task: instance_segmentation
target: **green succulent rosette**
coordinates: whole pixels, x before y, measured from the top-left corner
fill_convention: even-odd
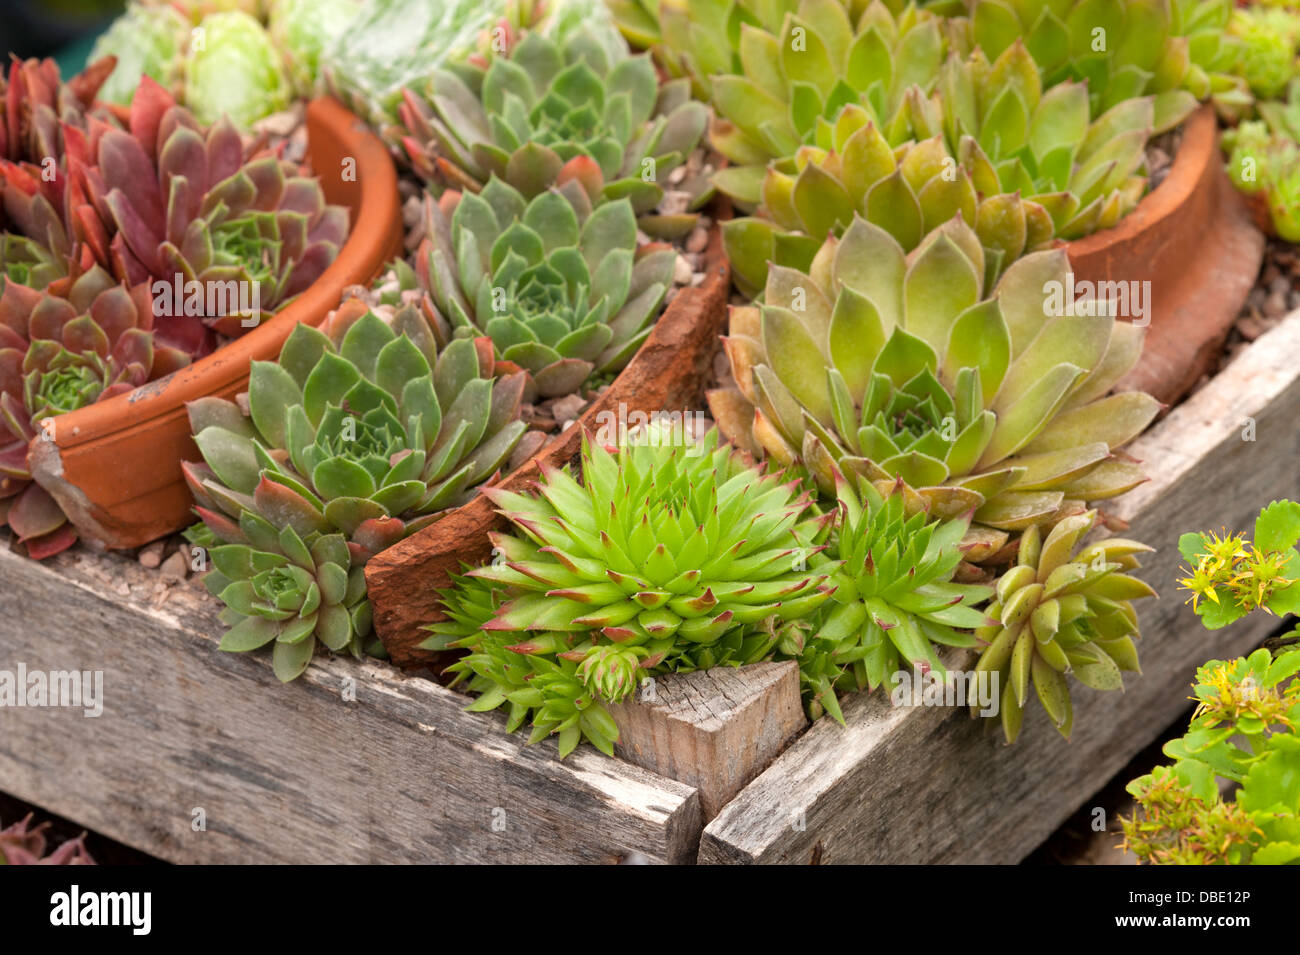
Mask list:
[[[1073,720],[1068,675],[1091,688],[1104,691],[1122,689],[1122,671],[1140,671],[1134,638],[1138,636],[1138,620],[1131,601],[1156,594],[1148,584],[1126,573],[1139,567],[1137,555],[1153,549],[1141,543],[1113,537],[1080,548],[1079,543],[1096,522],[1095,510],[1060,520],[1044,538],[1036,525],[1022,534],[1017,561],[996,583],[996,600],[985,610],[995,623],[975,629],[975,636],[984,646],[975,670],[999,674],[1001,690],[1000,719],[1008,745],[1019,735],[1031,685],[1056,729],[1068,740]]]
[[[760,660],[773,653],[783,622],[808,616],[829,594],[827,562],[819,550],[829,517],[814,514],[795,484],[757,470],[733,450],[718,447],[714,431],[701,444],[625,443],[614,454],[585,439],[581,458],[581,483],[563,470],[545,469],[535,494],[484,490],[517,530],[491,535],[498,560],[476,569],[443,596],[450,620],[432,625],[429,649],[467,648],[472,652],[450,669],[482,695],[473,708],[486,711],[508,704],[512,731],[531,716],[534,741],[558,732],[562,756],[584,738],[609,753],[618,735],[603,705],[625,701],[644,676]]]
[[[300,96],[312,96],[317,89],[322,51],[345,34],[362,9],[362,0],[272,0],[269,6],[267,32],[280,55],[295,92]]]
[[[825,712],[844,722],[836,695],[894,685],[897,675],[904,670],[945,673],[935,646],[977,647],[972,629],[989,624],[989,617],[975,608],[993,595],[992,587],[954,582],[953,577],[965,554],[964,540],[970,524],[969,515],[934,521],[924,511],[908,514],[902,482],[878,487],[859,477],[855,481],[836,473],[836,489],[839,517],[829,553],[840,562],[831,579],[835,589],[794,654],[799,658],[804,694],[813,720]]]
[[[1114,454],[1152,421],[1160,404],[1143,392],[1108,393],[1140,356],[1143,329],[1110,317],[1104,299],[1086,307],[1067,301],[1070,276],[1064,251],[1038,252],[1014,262],[990,292],[985,292],[983,250],[976,234],[957,217],[930,234],[909,257],[885,230],[861,219],[821,247],[807,273],[773,266],[761,305],[733,307],[726,349],[739,391],[715,391],[708,396],[715,420],[730,439],[785,466],[801,461],[828,496],[834,493],[834,470],[874,481],[904,479],[910,510],[925,509],[935,518],[952,519],[973,509],[983,544],[972,551],[971,560],[988,560],[1013,532],[1123,492],[1145,479],[1139,466]]]
[[[595,203],[618,198],[629,199],[647,231],[682,235],[693,226],[695,217],[686,212],[663,217],[651,215],[664,198],[664,184],[695,148],[707,126],[708,109],[691,99],[685,80],[660,87],[649,55],[609,54],[596,31],[575,30],[559,43],[531,30],[507,53],[490,57],[485,68],[436,69],[423,91],[406,90],[400,113],[403,125],[389,134],[400,141],[417,174],[436,185],[477,192],[495,175],[530,199],[565,178],[580,178]],[[681,187],[692,193],[689,208],[698,208],[710,195],[703,179]]]
[[[257,120],[288,107],[292,99],[292,88],[279,53],[261,23],[243,11],[228,11],[205,16],[196,29],[183,68],[184,102],[201,124],[211,125],[224,117],[241,129],[248,129]]]
[[[417,271],[436,325],[457,336],[488,336],[499,358],[527,372],[530,395],[557,396],[576,391],[592,377],[615,373],[629,361],[648,335],[672,280],[675,252],[668,248],[638,248],[635,214],[628,198],[597,204],[576,179],[544,191],[530,199],[494,176],[480,193],[446,194],[441,202],[426,201],[427,234],[416,254]]]
[[[359,660],[372,623],[362,564],[354,561],[344,535],[311,533],[306,540],[290,524],[277,528],[267,518],[247,510],[240,515],[239,530],[247,543],[224,543],[208,551],[214,568],[204,576],[204,585],[225,604],[219,619],[229,628],[222,637],[220,649],[231,652],[248,652],[273,644],[272,658],[275,675],[283,682],[293,681],[307,669],[319,643],[334,652],[348,651]]]
[[[103,101],[125,105],[130,103],[142,75],[147,75],[164,87],[171,88],[178,82],[186,50],[191,38],[190,24],[173,5],[164,4],[129,2],[126,9],[96,41],[90,56],[91,62],[110,55],[116,58],[115,67],[99,92]]]
[[[343,534],[357,564],[472,498],[478,485],[489,479],[507,458],[526,428],[517,418],[523,382],[518,374],[495,381],[490,349],[470,339],[456,340],[440,351],[431,328],[412,305],[397,310],[387,322],[358,305],[337,311],[326,332],[300,325],[289,335],[278,362],[253,362],[245,414],[237,404],[213,397],[189,404],[191,426],[205,462],[182,466],[202,520],[219,539],[244,544],[243,514],[252,513],[279,527],[287,525],[310,544],[314,535]]]

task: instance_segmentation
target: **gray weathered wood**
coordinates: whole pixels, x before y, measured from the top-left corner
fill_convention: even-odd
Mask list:
[[[320,660],[292,685],[280,686],[271,673],[268,655],[217,652],[217,604],[192,582],[171,585],[127,558],[78,552],[39,565],[0,549],[0,670],[102,670],[105,712],[96,719],[70,709],[0,708],[0,789],[153,855],[179,862],[614,862],[634,853],[654,862],[692,861],[702,822],[696,790],[583,747],[561,763],[553,741],[525,748],[522,736],[505,734],[501,715],[466,713],[466,699],[426,679],[405,677],[386,664]],[[192,830],[193,812],[202,809],[207,831]]]
[[[1164,597],[1140,602],[1142,676],[1127,675],[1124,693],[1097,693],[1074,684],[1074,734],[1065,743],[1032,702],[1020,740],[1012,748],[962,713],[940,708],[894,709],[882,696],[856,696],[844,706],[847,728],[823,719],[778,758],[706,827],[699,856],[702,862],[1015,862],[1025,856],[1183,712],[1196,666],[1207,659],[1242,653],[1258,643],[1277,621],[1262,614],[1212,634],[1202,629],[1174,583],[1180,560],[1175,543],[1182,532],[1221,527],[1249,529],[1260,507],[1273,499],[1300,494],[1300,315],[1298,311],[1257,341],[1219,375],[1136,442],[1130,453],[1144,461],[1152,480],[1115,502],[1108,510],[1132,523],[1129,535],[1159,548],[1141,573]]]
[[[635,764],[697,788],[706,822],[768,765],[807,723],[800,696],[798,666],[794,661],[761,663],[737,669],[721,667],[706,671],[662,677],[655,680],[653,700],[642,699],[610,708],[621,732],[617,754]]]

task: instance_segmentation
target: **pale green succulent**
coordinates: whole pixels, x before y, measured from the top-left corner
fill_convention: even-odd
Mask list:
[[[1139,358],[1144,330],[1109,316],[1104,301],[1075,309],[1066,304],[1071,279],[1064,250],[1032,253],[1011,265],[991,292],[985,293],[983,250],[975,233],[958,218],[935,230],[909,257],[886,231],[857,217],[841,239],[828,238],[807,273],[776,266],[770,271],[762,305],[733,308],[726,348],[739,391],[710,394],[714,417],[727,436],[786,465],[802,462],[827,494],[833,493],[835,469],[875,481],[902,478],[915,493],[908,506],[946,519],[974,510],[977,523],[1006,531],[1021,530],[1092,501],[1114,496],[1144,480],[1140,467],[1113,454],[1150,423],[1161,406],[1140,391],[1106,395]],[[971,560],[988,558],[1006,541],[1006,534],[989,534]]]
[[[179,78],[182,59],[190,39],[190,25],[173,6],[165,4],[145,4],[130,2],[126,9],[96,41],[88,61],[93,62],[108,54],[117,58],[115,68],[98,93],[103,101],[128,105],[143,75],[148,75],[164,87],[171,88]]]
[[[300,96],[310,96],[316,91],[322,50],[346,33],[351,23],[362,8],[362,0],[271,0],[267,27],[270,38],[279,52],[296,93]]]
[[[204,18],[195,30],[183,71],[184,102],[202,124],[213,124],[226,115],[237,127],[246,129],[259,119],[288,107],[292,97],[292,89],[279,54],[262,25],[251,16],[239,10],[212,14]]]

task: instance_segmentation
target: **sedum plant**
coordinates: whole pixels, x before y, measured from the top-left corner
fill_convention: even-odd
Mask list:
[[[314,95],[318,87],[322,51],[346,33],[362,8],[362,0],[270,0],[268,12],[268,33],[283,61],[294,91],[300,98]]]
[[[327,205],[318,180],[299,175],[295,166],[268,154],[247,156],[235,126],[223,120],[206,130],[156,82],[144,77],[131,105],[129,130],[96,125],[82,154],[69,156],[68,206],[72,234],[92,251],[97,261],[124,281],[174,284],[176,275],[202,283],[202,288],[245,289],[248,297],[229,292],[228,307],[219,315],[163,314],[158,321],[158,338],[197,357],[213,350],[217,332],[239,336],[309,286],[335,258],[348,232],[348,215],[344,207]]]
[[[491,536],[498,559],[472,571],[443,596],[449,620],[431,625],[427,649],[468,649],[470,653],[449,669],[479,697],[470,708],[483,711],[507,707],[510,732],[530,720],[533,742],[557,733],[562,757],[584,739],[610,754],[618,732],[606,707],[626,700],[646,676],[758,661],[773,653],[782,623],[812,613],[830,591],[817,543],[830,516],[817,516],[795,486],[754,468],[738,452],[718,447],[714,431],[699,446],[676,444],[657,432],[642,441],[625,441],[613,454],[584,437],[580,482],[565,471],[547,467],[533,494],[484,489],[517,530]]]
[[[0,524],[7,523],[33,559],[42,559],[68,548],[77,536],[54,498],[32,480],[27,461],[29,444],[50,419],[122,393],[179,368],[189,361],[185,353],[155,345],[151,329],[154,318],[149,292],[143,285],[130,288],[118,283],[97,265],[82,274],[59,279],[43,292],[7,279],[0,294]]]
[[[580,181],[571,179],[528,200],[519,191],[494,176],[480,193],[446,194],[441,202],[426,199],[426,237],[416,254],[417,271],[427,294],[427,306],[442,334],[488,336],[499,358],[528,373],[528,395],[560,396],[577,390],[594,375],[607,375],[622,369],[646,338],[672,280],[675,254],[671,249],[638,248],[635,214],[627,197],[596,205]]]
[[[611,57],[594,30],[574,30],[560,43],[540,31],[529,31],[505,54],[491,56],[485,67],[438,68],[421,91],[406,90],[400,112],[403,127],[390,133],[399,139],[417,174],[438,186],[477,192],[495,175],[531,199],[562,179],[579,178],[595,202],[627,197],[646,229],[682,234],[694,226],[694,215],[652,216],[664,197],[663,181],[691,154],[705,130],[708,114],[704,105],[690,100],[688,83],[680,80],[660,88],[649,55],[629,56],[623,48]],[[695,184],[692,208],[709,197],[702,180]]]
[[[1265,205],[1273,231],[1285,241],[1300,242],[1300,77],[1295,77],[1288,84],[1286,100],[1269,100],[1256,104],[1260,119],[1243,121],[1236,128],[1224,131],[1223,146],[1229,153],[1227,170],[1236,187],[1246,194],[1259,197]]]
[[[1138,636],[1138,623],[1131,601],[1156,594],[1146,583],[1126,573],[1139,567],[1137,555],[1153,549],[1131,540],[1108,538],[1080,548],[1080,541],[1095,524],[1095,510],[1061,519],[1044,538],[1036,524],[1022,534],[1016,563],[996,583],[996,598],[985,611],[994,621],[975,630],[975,638],[985,645],[975,669],[998,674],[1001,688],[1000,720],[1008,745],[1018,738],[1031,684],[1045,712],[1062,735],[1069,739],[1073,721],[1068,675],[1096,691],[1122,689],[1122,671],[1140,671],[1133,638]]]
[[[927,509],[934,518],[954,518],[973,509],[982,544],[970,552],[971,561],[994,557],[1010,532],[1057,520],[1088,502],[1115,496],[1143,481],[1141,469],[1114,453],[1152,421],[1160,405],[1144,392],[1107,393],[1139,358],[1143,331],[1104,314],[1102,302],[1066,303],[1061,296],[1070,283],[1064,251],[1036,252],[1012,264],[989,294],[984,287],[985,264],[979,238],[958,217],[933,232],[909,257],[886,231],[857,217],[841,239],[828,238],[806,273],[774,266],[769,273],[763,304],[732,308],[726,349],[739,391],[710,393],[710,405],[724,435],[784,466],[800,461],[825,493],[834,493],[834,469],[875,481],[902,478],[909,490],[909,510]]]
[[[497,381],[490,349],[470,339],[458,339],[439,351],[432,329],[413,306],[397,309],[388,322],[356,303],[337,311],[323,332],[300,324],[288,337],[278,362],[252,363],[246,413],[226,399],[203,398],[188,405],[192,428],[205,462],[182,466],[202,520],[219,540],[246,544],[243,517],[249,512],[278,529],[288,524],[310,546],[314,535],[342,534],[357,565],[471,498],[476,487],[491,478],[513,449],[526,427],[517,420],[523,381],[517,374]]]
[[[1163,752],[1174,761],[1128,784],[1137,804],[1135,813],[1122,821],[1126,847],[1142,861],[1158,864],[1295,864],[1300,858],[1300,741],[1296,734],[1300,717],[1300,633],[1296,630],[1241,659],[1211,661],[1199,668],[1193,690],[1197,705],[1186,734],[1165,744]],[[1206,628],[1218,629],[1256,609],[1281,616],[1296,610],[1300,596],[1300,505],[1286,500],[1272,502],[1259,514],[1252,543],[1241,535],[1187,534],[1180,541],[1180,551],[1195,567],[1183,582]]]
[[[990,622],[976,607],[992,595],[991,587],[953,582],[953,577],[965,554],[963,540],[969,527],[969,514],[935,521],[923,512],[907,513],[903,483],[878,487],[862,477],[848,478],[836,471],[835,478],[839,515],[830,553],[840,561],[830,580],[834,587],[831,598],[805,628],[790,627],[781,651],[800,660],[801,678],[810,715],[814,720],[826,711],[843,723],[836,693],[871,690],[885,683],[892,688],[899,670],[912,669],[945,673],[934,646],[976,647],[971,631]],[[803,640],[790,645],[800,628]]]
[[[1251,6],[1234,9],[1227,31],[1240,40],[1237,62],[1232,71],[1245,81],[1254,95],[1262,99],[1272,99],[1283,95],[1291,78],[1297,74],[1297,49],[1300,44],[1300,14],[1287,9]]]

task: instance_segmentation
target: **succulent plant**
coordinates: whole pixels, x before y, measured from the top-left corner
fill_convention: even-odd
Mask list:
[[[518,191],[493,175],[481,193],[447,193],[439,203],[426,199],[426,237],[416,254],[417,271],[430,296],[426,304],[438,327],[461,335],[486,335],[493,341],[498,357],[528,372],[530,389],[548,397],[573,392],[592,376],[616,372],[624,366],[644,341],[672,280],[675,254],[671,249],[637,248],[637,227],[630,199],[613,199],[595,207],[580,181],[571,179],[528,200]]]
[[[488,711],[509,702],[511,731],[532,714],[534,741],[558,732],[563,756],[584,737],[608,753],[618,733],[602,704],[624,701],[643,676],[750,662],[773,652],[780,622],[806,616],[824,602],[830,589],[817,541],[830,517],[813,515],[796,485],[757,470],[737,453],[718,446],[714,431],[699,446],[653,441],[624,444],[613,454],[583,438],[580,483],[563,470],[545,468],[535,495],[484,489],[518,531],[491,535],[498,559],[473,571],[444,597],[451,620],[432,625],[428,649],[467,648],[472,652],[450,669],[482,695],[473,708]]]
[[[7,522],[32,557],[39,560],[67,548],[77,537],[58,506],[44,489],[32,482],[27,463],[28,446],[48,419],[114,396],[183,366],[189,359],[184,353],[154,345],[151,328],[154,317],[147,287],[119,285],[97,265],[83,273],[58,280],[43,292],[6,280],[0,295],[0,523]]]
[[[660,88],[649,55],[629,56],[624,49],[617,60],[611,60],[592,31],[572,31],[563,43],[552,42],[542,32],[528,31],[508,54],[491,56],[486,67],[435,70],[424,91],[405,91],[400,113],[404,127],[396,132],[417,174],[441,186],[477,192],[495,175],[530,200],[563,179],[578,178],[596,203],[615,198],[628,198],[648,230],[689,231],[695,219],[692,215],[652,216],[665,194],[662,185],[698,144],[707,124],[707,108],[689,99],[689,85],[683,80]],[[704,181],[696,183],[693,206],[708,198]]]
[[[220,649],[232,652],[249,652],[273,643],[273,671],[282,682],[290,682],[307,670],[319,642],[333,652],[347,650],[359,659],[371,627],[371,610],[366,595],[363,561],[355,559],[343,534],[311,530],[305,538],[294,529],[295,520],[278,527],[262,515],[246,509],[239,517],[238,529],[246,543],[226,543],[209,550],[213,568],[203,578],[206,588],[225,603],[220,620],[229,628],[222,637]],[[282,516],[271,510],[271,518]]]
[[[88,122],[87,113],[113,66],[112,60],[99,60],[65,84],[53,60],[32,60],[12,62],[7,79],[0,75],[0,229],[0,272],[21,284],[41,288],[66,275],[73,253],[69,224],[65,221],[67,174],[67,151],[82,149]]]
[[[272,0],[268,15],[268,33],[280,54],[295,91],[300,96],[310,96],[316,91],[322,51],[345,33],[362,8],[362,0]]]
[[[48,821],[36,826],[31,825],[33,814],[29,813],[24,819],[0,830],[0,865],[96,865],[85,846],[85,833],[74,839],[68,839],[47,855],[47,840],[45,832],[51,825]]]
[[[999,673],[1001,689],[1000,716],[1007,744],[1013,743],[1020,731],[1030,683],[1055,727],[1068,739],[1073,726],[1068,674],[1095,690],[1122,689],[1122,671],[1139,671],[1134,637],[1138,636],[1138,623],[1131,601],[1156,594],[1146,583],[1124,572],[1138,568],[1137,554],[1153,549],[1132,540],[1109,538],[1081,548],[1079,542],[1095,523],[1095,510],[1063,518],[1044,538],[1035,524],[1021,536],[1018,560],[996,583],[996,599],[985,611],[996,622],[976,629],[975,638],[986,644],[975,670]]]
[[[132,1],[127,4],[125,11],[96,39],[91,55],[92,61],[108,55],[115,57],[115,67],[99,93],[103,101],[124,105],[129,104],[142,76],[147,75],[166,88],[173,88],[179,82],[183,58],[190,39],[190,22],[171,4],[141,3]]]
[[[1266,205],[1273,230],[1283,240],[1300,243],[1300,76],[1291,80],[1287,89],[1287,100],[1262,101],[1256,106],[1261,119],[1243,121],[1236,128],[1225,130],[1222,142],[1229,155],[1227,170],[1237,188],[1249,195],[1259,195]]]
[[[1265,100],[1283,95],[1291,78],[1297,74],[1297,48],[1300,44],[1300,14],[1285,9],[1250,6],[1234,9],[1227,31],[1241,41],[1233,72],[1245,80],[1254,95]]]
[[[1150,94],[1157,97],[1156,116],[1183,111],[1188,95],[1197,100],[1239,89],[1228,71],[1235,57],[1235,45],[1225,31],[1234,4],[1229,0],[1147,0],[1125,3],[1100,3],[1093,0],[1024,0],[975,0],[970,5],[971,38],[989,58],[997,58],[1009,45],[1024,40],[1049,86],[1067,79],[1086,81],[1094,117],[1126,100]]]
[[[246,130],[257,120],[287,107],[292,99],[292,87],[279,54],[262,24],[245,12],[235,10],[207,15],[200,23],[183,65],[184,102],[201,124],[210,126],[224,119]]]
[[[295,166],[267,153],[246,158],[238,131],[224,119],[205,131],[163,88],[146,76],[131,103],[130,131],[103,126],[93,129],[84,156],[69,156],[69,205],[74,234],[117,276],[133,284],[144,281],[174,284],[177,275],[238,300],[218,315],[165,314],[157,322],[158,339],[197,356],[212,350],[216,331],[238,336],[310,285],[335,258],[347,234],[348,214],[342,207],[327,205],[318,181],[298,175]]]
[[[1198,669],[1193,689],[1197,705],[1185,736],[1166,742],[1163,751],[1174,762],[1131,782],[1127,788],[1139,807],[1130,818],[1122,818],[1126,847],[1142,861],[1159,864],[1295,864],[1300,855],[1300,739],[1296,735],[1300,714],[1300,635],[1300,629],[1270,639],[1247,657],[1228,661],[1211,660]],[[1253,544],[1238,534],[1184,534],[1179,549],[1195,567],[1191,578],[1180,583],[1202,601],[1197,610],[1205,627],[1216,630],[1257,609],[1282,616],[1297,609],[1300,592],[1295,576],[1281,580],[1278,569],[1295,575],[1300,564],[1300,504],[1286,500],[1270,502],[1256,521]]]
[[[506,14],[512,4],[498,0],[367,0],[358,16],[352,20],[346,31],[327,44],[320,57],[320,72],[329,90],[374,128],[381,129],[397,122],[403,88],[417,86],[438,67],[461,59],[475,50],[478,36]]]
[[[835,694],[891,685],[901,669],[945,673],[933,645],[972,647],[977,645],[969,630],[989,624],[989,618],[974,608],[992,596],[992,587],[952,582],[952,578],[964,556],[962,542],[970,525],[969,515],[933,521],[923,511],[908,515],[902,481],[872,483],[860,477],[853,481],[836,472],[836,489],[840,516],[829,553],[841,562],[831,578],[835,591],[814,622],[812,631],[802,647],[782,648],[799,658],[805,697],[814,720],[825,710],[844,722]]]
[[[1044,91],[1036,66],[1023,45],[1016,41],[990,65],[978,50],[964,62],[952,54],[941,68],[934,97],[914,99],[912,128],[921,141],[894,149],[864,107],[851,103],[842,107],[832,124],[819,125],[817,145],[801,147],[792,159],[771,163],[764,174],[759,195],[762,218],[739,218],[723,225],[724,243],[742,289],[752,293],[764,285],[768,262],[804,269],[827,233],[839,235],[857,214],[883,227],[909,252],[929,232],[959,212],[975,228],[994,276],[1023,253],[1050,248],[1055,238],[1073,239],[1113,225],[1135,207],[1145,190],[1145,147],[1152,134],[1183,119],[1196,102],[1187,93],[1174,114],[1157,117],[1157,97],[1130,98],[1090,122],[1087,85],[1066,81]]]
[[[730,439],[785,466],[801,460],[827,495],[834,493],[834,469],[874,481],[901,478],[916,493],[911,505],[945,520],[974,511],[983,543],[969,554],[972,561],[988,560],[1007,541],[1005,531],[1021,530],[1123,492],[1144,480],[1140,468],[1113,453],[1144,429],[1161,406],[1144,392],[1125,392],[1104,397],[1140,356],[1143,329],[1108,316],[1101,300],[1084,306],[1063,300],[1072,286],[1064,250],[1033,253],[1015,262],[986,297],[984,255],[977,237],[959,216],[930,234],[909,257],[886,231],[857,217],[841,239],[827,239],[807,273],[775,266],[770,270],[763,305],[733,307],[725,346],[740,393],[715,391],[709,397],[715,420]]]
[[[355,565],[468,500],[510,454],[526,427],[517,418],[523,382],[519,374],[493,381],[494,365],[488,343],[458,338],[439,352],[432,330],[414,307],[400,308],[387,322],[355,301],[337,311],[323,332],[299,324],[287,339],[278,362],[252,363],[246,416],[235,403],[214,397],[190,403],[191,426],[205,463],[182,466],[202,519],[220,540],[264,546],[249,539],[242,517],[249,512],[277,528],[289,525],[310,546],[314,535],[344,534]]]

